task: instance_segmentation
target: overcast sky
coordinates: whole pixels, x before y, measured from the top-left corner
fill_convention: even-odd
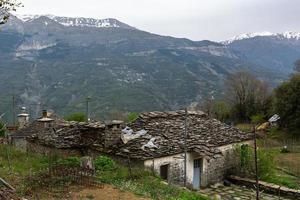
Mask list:
[[[154,33],[179,37],[183,37],[195,40],[201,40],[206,39],[218,41],[227,39],[239,34],[243,33],[265,31],[275,32],[294,31],[300,31],[300,0],[19,0],[24,4],[24,8],[18,9],[18,14],[52,14],[60,16],[106,18],[116,18],[123,22],[140,29]]]

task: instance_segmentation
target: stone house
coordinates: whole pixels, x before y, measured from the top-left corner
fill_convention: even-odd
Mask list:
[[[173,184],[182,185],[186,182],[186,186],[190,188],[197,189],[223,181],[226,175],[230,174],[239,164],[234,151],[235,146],[243,144],[251,144],[253,138],[252,134],[242,132],[215,119],[210,119],[207,115],[202,112],[190,112],[179,111],[177,112],[157,112],[143,113],[132,123],[128,125],[127,130],[131,130],[131,136],[144,129],[144,133],[122,145],[118,154],[126,156],[121,149],[126,149],[129,153],[131,157],[143,160],[145,167],[155,172],[168,182]],[[186,138],[185,135],[185,123],[186,125]],[[186,150],[186,160],[185,157],[185,148]]]
[[[231,173],[239,164],[234,152],[234,147],[243,144],[250,144],[253,138],[252,134],[242,132],[215,119],[212,119],[202,112],[190,112],[179,111],[175,112],[156,112],[142,113],[133,123],[125,124],[121,121],[112,121],[107,123],[97,122],[72,122],[60,121],[54,124],[50,127],[46,126],[42,126],[27,138],[30,148],[36,152],[46,153],[53,149],[62,151],[68,154],[89,155],[93,155],[106,154],[125,159],[132,159],[132,163],[142,163],[146,169],[153,171],[159,175],[168,182],[177,185],[185,185],[190,188],[197,189],[222,181],[226,175]]]

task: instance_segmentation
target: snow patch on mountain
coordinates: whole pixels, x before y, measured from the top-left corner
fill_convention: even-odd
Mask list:
[[[85,18],[81,17],[77,18],[71,17],[62,17],[51,15],[18,15],[16,16],[24,22],[30,22],[40,17],[46,17],[64,26],[68,26],[68,27],[72,26],[83,27],[94,27],[99,28],[112,27],[125,28],[134,29],[134,28],[115,19],[111,18],[103,19]]]
[[[264,32],[260,32],[248,33],[242,34],[235,36],[228,40],[221,42],[224,44],[230,44],[236,41],[253,38],[258,37],[276,37],[280,39],[291,39],[300,40],[300,32],[297,32],[287,31],[283,33],[273,33],[266,31],[262,31]]]
[[[225,44],[229,44],[235,41],[246,39],[252,38],[260,36],[272,36],[276,35],[276,34],[266,31],[264,31],[262,32],[246,33],[235,36],[226,41],[222,42]]]

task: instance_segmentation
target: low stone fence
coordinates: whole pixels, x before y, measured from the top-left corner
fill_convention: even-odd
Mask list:
[[[294,199],[300,199],[300,190],[298,190],[292,189],[277,185],[261,181],[259,181],[259,183],[260,191],[264,191],[265,193],[269,193],[274,194],[280,196],[290,197]],[[235,176],[230,176],[229,175],[228,180],[237,185],[240,185],[245,186],[249,188],[255,189],[256,183],[256,181],[251,179],[243,178]]]

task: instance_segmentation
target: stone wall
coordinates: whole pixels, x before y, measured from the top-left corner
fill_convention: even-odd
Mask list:
[[[43,146],[38,144],[27,141],[27,145],[26,145],[28,153],[29,152],[36,153],[44,155],[58,155],[63,157],[76,156],[80,156],[80,157],[85,155],[85,154],[82,150],[78,149],[60,149]]]
[[[25,152],[27,149],[27,143],[26,138],[22,137],[13,137],[15,138],[11,138],[11,142],[14,147],[19,150]]]
[[[164,165],[169,165],[168,174],[168,183],[178,185],[183,185],[184,181],[184,162],[182,154],[175,154],[177,155],[168,156],[160,158],[150,159],[144,161],[144,165],[146,168],[147,169],[153,171],[156,175],[160,175],[160,167]]]
[[[249,141],[247,142],[219,147],[219,150],[222,152],[222,156],[218,156],[215,158],[209,158],[211,159],[206,158],[204,161],[203,172],[203,176],[201,186],[205,187],[216,183],[221,182],[229,175],[233,173],[239,167],[240,163],[240,161],[237,156],[235,152],[235,147],[238,147],[242,145],[242,144],[246,144],[251,145],[253,141]]]
[[[259,185],[260,191],[264,191],[264,192],[278,195],[283,196],[290,197],[294,199],[300,199],[300,190],[296,190],[287,188],[282,186],[277,185],[268,183],[261,181],[259,181]],[[255,189],[256,183],[256,181],[254,180],[249,179],[245,178],[241,178],[236,176],[232,176],[228,177],[228,179],[235,184],[245,186],[249,188]]]

